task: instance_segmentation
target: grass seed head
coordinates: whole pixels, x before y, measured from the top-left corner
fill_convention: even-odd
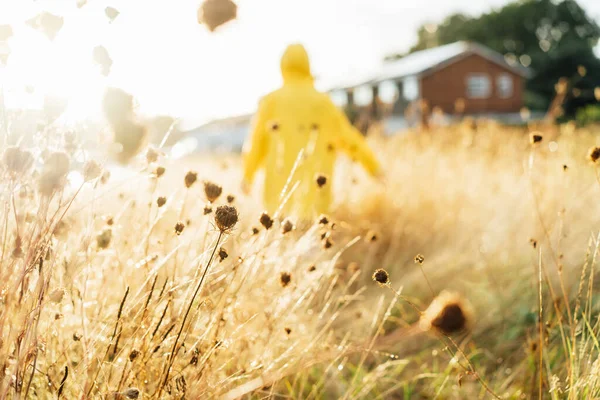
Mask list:
[[[190,188],[197,180],[197,173],[192,171],[188,171],[185,176],[184,181],[186,188]]]
[[[222,193],[222,187],[212,182],[208,181],[204,182],[204,191],[207,199],[210,203],[214,203],[219,197]]]
[[[217,208],[215,214],[215,222],[217,226],[221,232],[229,232],[234,228],[238,221],[239,216],[237,210],[234,206],[224,205]]]
[[[389,284],[389,275],[387,271],[383,269],[378,269],[373,273],[372,278],[373,280],[381,285],[385,285]]]
[[[426,331],[435,331],[446,335],[450,335],[468,330],[471,323],[472,315],[471,306],[459,295],[455,293],[444,291],[434,299],[427,309],[422,315],[419,324],[421,328]]]
[[[263,212],[260,217],[259,220],[259,221],[263,227],[268,230],[269,229],[272,227],[274,222],[267,212]]]

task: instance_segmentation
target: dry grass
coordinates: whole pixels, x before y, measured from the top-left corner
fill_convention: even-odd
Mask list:
[[[38,163],[31,167],[41,172],[18,171],[22,154],[4,162],[0,188],[0,366],[0,398],[290,398],[442,398],[446,399],[487,398],[492,393],[506,398],[572,398],[600,397],[600,374],[596,285],[600,184],[597,167],[586,156],[597,143],[597,128],[578,129],[570,125],[538,129],[543,141],[532,144],[525,129],[466,123],[458,126],[371,140],[386,168],[387,187],[370,181],[359,168],[341,160],[336,179],[336,208],[325,224],[262,216],[258,196],[248,197],[239,192],[240,170],[237,156],[224,156],[184,162],[140,155],[135,161],[133,177],[113,177],[103,184],[92,165],[87,167],[89,181],[81,186],[65,185],[65,177]],[[446,290],[458,292],[472,305],[474,317],[470,332],[451,338],[421,331],[417,320],[436,294]],[[214,223],[217,207],[227,204],[237,207],[240,220],[231,230]],[[378,267],[389,271],[391,292],[371,282],[371,276]],[[84,169],[71,163],[70,171]],[[52,177],[51,185],[38,182]]]

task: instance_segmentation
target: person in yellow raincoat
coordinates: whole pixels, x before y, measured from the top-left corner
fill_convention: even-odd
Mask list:
[[[280,206],[285,198],[290,196],[282,209],[284,215],[294,214],[300,218],[307,219],[329,211],[332,198],[332,178],[337,152],[342,151],[359,163],[373,176],[379,176],[381,171],[379,163],[360,132],[353,127],[341,110],[335,106],[328,95],[316,90],[306,50],[301,44],[293,44],[287,48],[281,60],[281,70],[283,78],[283,86],[265,96],[260,102],[251,133],[244,147],[244,173],[242,187],[247,192],[258,169],[265,168],[264,199],[266,210],[272,215]],[[299,159],[301,150],[304,156]],[[324,185],[322,176],[326,178]]]

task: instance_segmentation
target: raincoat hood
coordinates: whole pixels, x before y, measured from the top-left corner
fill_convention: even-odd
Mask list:
[[[313,79],[310,68],[310,64],[307,52],[303,46],[299,44],[295,44],[288,46],[281,59],[281,72],[285,83],[293,80],[308,80],[312,81]]]

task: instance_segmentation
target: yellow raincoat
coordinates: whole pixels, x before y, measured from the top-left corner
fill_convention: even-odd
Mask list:
[[[264,198],[266,210],[272,214],[277,210],[285,197],[282,193],[293,171],[286,193],[295,187],[283,210],[284,214],[294,214],[301,218],[311,218],[319,214],[327,212],[331,203],[331,183],[337,151],[343,151],[351,158],[361,163],[370,174],[374,176],[380,174],[380,166],[360,132],[353,127],[343,113],[333,104],[328,95],[318,92],[314,87],[308,56],[303,46],[297,44],[288,46],[281,60],[281,69],[284,84],[281,88],[267,95],[261,100],[251,133],[244,149],[244,184],[248,186],[252,184],[255,174],[259,168],[265,167]],[[315,180],[320,174],[328,178],[326,184],[320,187]],[[304,149],[303,157],[294,168],[298,155]]]

